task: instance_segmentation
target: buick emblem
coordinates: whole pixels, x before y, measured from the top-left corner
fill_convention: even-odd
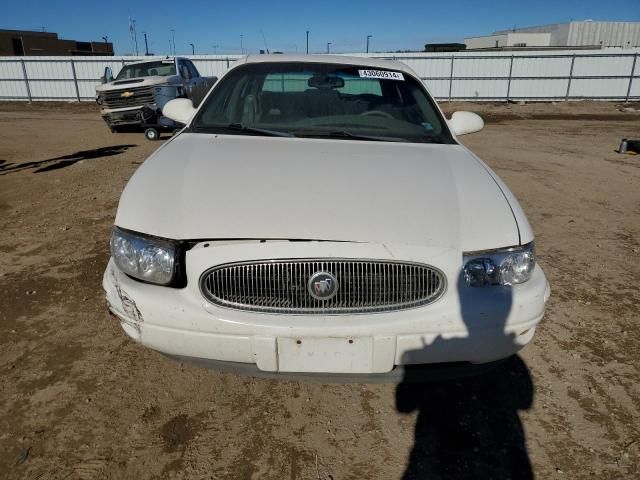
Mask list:
[[[308,284],[308,290],[310,295],[317,300],[328,300],[334,297],[337,293],[339,285],[335,276],[327,272],[320,271],[313,274],[310,278]]]

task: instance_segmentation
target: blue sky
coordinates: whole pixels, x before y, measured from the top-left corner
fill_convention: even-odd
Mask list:
[[[565,0],[435,1],[365,1],[361,0],[283,1],[146,1],[104,0],[100,2],[63,0],[33,1],[5,1],[0,18],[0,28],[56,31],[62,38],[99,41],[104,34],[113,42],[117,54],[131,53],[133,49],[128,30],[129,17],[136,19],[139,51],[143,53],[144,45],[141,32],[147,31],[151,51],[158,54],[168,54],[171,29],[175,30],[176,53],[191,53],[190,42],[195,44],[196,54],[211,54],[216,44],[218,53],[239,54],[242,34],[245,52],[255,52],[264,47],[263,33],[270,51],[302,52],[306,49],[305,31],[310,30],[310,52],[325,52],[327,42],[332,42],[331,51],[350,52],[364,51],[367,35],[372,34],[371,51],[389,51],[399,49],[421,50],[426,42],[462,41],[465,36],[481,35],[508,28],[586,19],[624,21],[640,21],[640,0]]]

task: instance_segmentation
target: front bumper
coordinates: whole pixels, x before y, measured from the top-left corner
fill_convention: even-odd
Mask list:
[[[103,110],[101,113],[102,118],[110,128],[122,126],[128,126],[141,125],[147,123],[149,119],[156,115],[157,115],[157,107],[153,104],[149,104],[133,108],[116,110]]]
[[[187,288],[175,289],[143,283],[125,276],[110,259],[103,280],[110,311],[118,317],[125,332],[136,341],[167,355],[199,361],[213,365],[223,362],[254,365],[262,372],[282,373],[381,374],[392,372],[396,366],[461,363],[482,364],[506,358],[520,350],[531,340],[544,312],[544,307],[550,293],[548,282],[538,265],[528,283],[509,287],[469,288],[460,278],[461,256],[445,249],[323,242],[274,242],[242,244],[232,243],[205,249],[200,243],[186,254],[186,266],[189,278]],[[447,274],[449,288],[440,299],[426,306],[405,311],[348,315],[291,315],[248,312],[221,308],[207,302],[200,293],[197,280],[201,272],[214,265],[239,259],[288,258],[323,257],[397,259],[430,263],[427,259],[439,259],[437,266]]]
[[[103,119],[110,128],[114,127],[130,125],[138,125],[143,123],[142,114],[142,107],[139,108],[121,111],[114,111],[101,114]]]

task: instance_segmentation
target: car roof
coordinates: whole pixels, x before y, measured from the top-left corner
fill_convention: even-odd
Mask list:
[[[162,61],[171,61],[175,62],[176,59],[181,59],[184,57],[153,57],[148,59],[132,62],[128,62],[127,61],[126,66],[132,65],[136,65],[146,63]]]
[[[241,59],[236,63],[236,66],[246,63],[282,63],[286,62],[307,63],[341,64],[394,70],[405,72],[415,76],[415,72],[405,64],[398,61],[367,57],[357,56],[335,55],[329,55],[279,54],[246,55],[244,63]]]

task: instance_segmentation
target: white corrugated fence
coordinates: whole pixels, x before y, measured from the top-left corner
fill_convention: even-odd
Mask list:
[[[591,51],[579,50],[545,51],[423,53],[399,54],[395,53],[357,54],[355,55],[400,60],[417,72],[438,100],[534,100],[538,101],[584,99],[617,100],[640,100],[640,49],[604,49]],[[114,56],[110,57],[0,57],[0,100],[37,101],[91,101],[95,99],[95,88],[108,65],[116,76],[124,64],[151,57]],[[240,56],[206,55],[189,56],[203,76],[220,76]]]

